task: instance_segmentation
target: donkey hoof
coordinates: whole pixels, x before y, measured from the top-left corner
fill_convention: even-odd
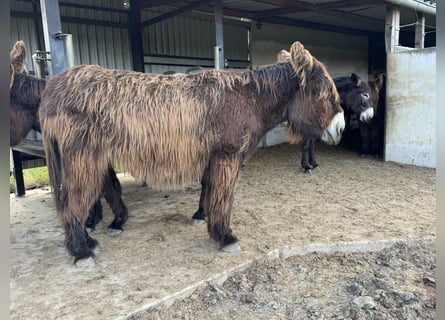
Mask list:
[[[226,245],[221,248],[222,251],[232,253],[237,253],[241,251],[241,250],[240,246],[238,242],[234,242],[236,243],[233,243]]]
[[[321,171],[320,165],[319,167],[318,165],[313,168],[313,169],[317,171]]]
[[[199,219],[192,219],[192,226],[199,226],[204,224],[205,222],[205,220]]]
[[[90,257],[82,259],[77,260],[75,263],[76,266],[82,268],[91,268],[95,266],[95,262],[94,258],[90,256]]]
[[[314,174],[313,173],[312,169],[306,169],[305,172],[306,174],[310,175]]]
[[[108,228],[106,234],[111,237],[113,237],[119,235],[123,230],[118,229]]]

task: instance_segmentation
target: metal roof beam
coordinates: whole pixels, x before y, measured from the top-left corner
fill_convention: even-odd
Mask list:
[[[292,2],[292,4],[285,8],[266,10],[259,12],[255,13],[253,19],[261,20],[265,17],[298,12],[313,12],[355,20],[361,22],[370,24],[374,24],[377,22],[381,22],[380,20],[367,17],[340,10],[326,9],[323,8],[334,7],[338,8],[340,5],[345,7],[350,6],[359,6],[365,4],[380,4],[384,3],[383,0],[363,0],[351,1],[347,0],[345,1],[335,1],[336,6],[333,6],[334,3],[330,3],[318,5],[306,3],[307,2],[298,1]]]
[[[202,1],[195,2],[167,13],[151,19],[144,21],[141,25],[141,27],[143,27],[155,24],[162,21],[176,16],[186,12],[197,8],[207,4],[210,2],[213,2],[213,0],[200,0]]]
[[[331,9],[348,8],[353,7],[368,6],[372,6],[381,5],[385,3],[385,0],[342,0],[338,1],[326,3],[315,5],[315,7],[322,9]]]
[[[305,28],[322,30],[326,31],[335,32],[353,35],[368,36],[372,33],[370,32],[362,31],[354,29],[323,24],[315,23],[310,22],[278,17],[266,17],[260,21],[276,24],[281,24],[288,25]]]

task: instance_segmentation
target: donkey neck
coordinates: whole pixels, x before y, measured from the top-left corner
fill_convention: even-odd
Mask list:
[[[37,78],[36,77],[20,73],[16,73],[14,76],[14,81],[10,91],[11,106],[22,108],[29,116],[34,118],[34,122],[32,128],[40,132],[40,125],[38,115],[38,109],[40,104],[41,98],[42,93],[45,88],[46,80]],[[12,109],[11,112],[15,112]]]
[[[286,120],[286,109],[290,100],[298,89],[299,85],[298,79],[290,62],[284,62],[262,67],[258,69],[249,71],[246,75],[250,87],[255,92],[257,107],[261,109],[259,113],[262,118],[266,132]]]

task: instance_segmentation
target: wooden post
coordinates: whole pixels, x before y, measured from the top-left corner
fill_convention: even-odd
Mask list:
[[[385,37],[385,46],[386,52],[395,52],[396,48],[399,44],[399,40],[400,18],[400,11],[398,7],[391,5],[386,5],[386,14]]]
[[[62,32],[59,5],[59,0],[40,0],[41,11],[46,51],[49,51],[51,55],[51,59],[49,62],[49,72],[51,76],[62,72],[66,70],[65,63],[64,43],[63,40],[64,36]]]
[[[423,14],[424,13],[419,12],[417,13],[419,20],[417,26],[416,24],[415,33],[415,48],[424,48],[425,25],[425,18]]]
[[[216,39],[215,52],[215,69],[224,69],[224,51],[223,30],[222,7],[221,0],[214,0],[214,5],[215,27],[215,35]]]

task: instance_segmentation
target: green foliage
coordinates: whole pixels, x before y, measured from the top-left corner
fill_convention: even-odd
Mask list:
[[[24,169],[23,172],[25,187],[27,189],[31,189],[43,186],[49,185],[49,179],[47,167],[43,167],[39,167],[28,169]],[[14,177],[10,175],[10,193],[14,192],[15,188],[14,181]]]

